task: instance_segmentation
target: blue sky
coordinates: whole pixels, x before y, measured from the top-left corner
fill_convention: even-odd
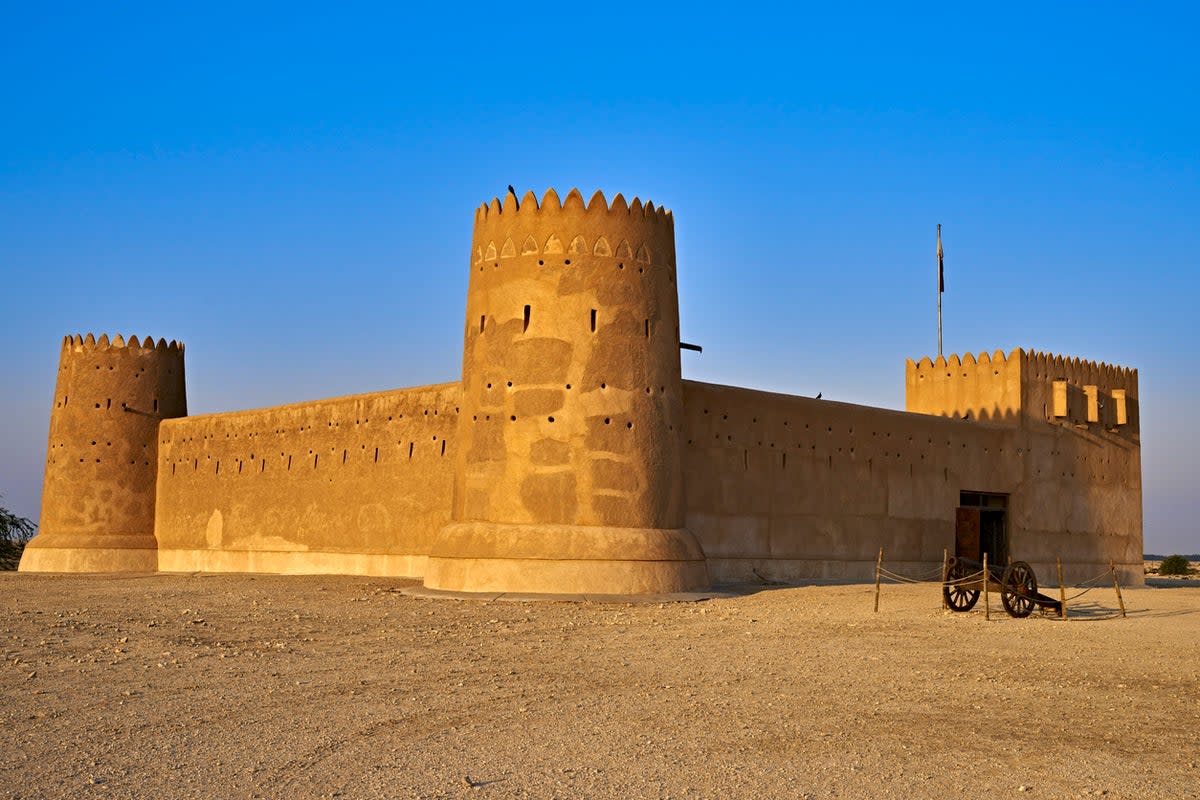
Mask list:
[[[1132,366],[1140,370],[1146,548],[1155,551],[1200,551],[1196,350],[1200,293],[1200,60],[1195,47],[1198,13],[1185,5],[1038,4],[1025,6],[751,5],[597,4],[595,13],[566,5],[216,4],[185,10],[165,4],[5,4],[0,12],[0,358],[0,491],[11,509],[35,519],[60,336],[92,330],[179,338],[187,343],[189,407],[199,413],[458,379],[472,209],[507,187],[623,191],[675,211],[683,336],[706,350],[684,356],[685,377],[902,408],[904,359],[936,352],[933,233],[943,223],[947,265],[946,352],[1030,347]]]

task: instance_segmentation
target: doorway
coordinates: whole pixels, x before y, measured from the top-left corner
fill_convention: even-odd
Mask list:
[[[987,552],[989,564],[1005,565],[1009,560],[1007,513],[1009,495],[997,493],[961,491],[959,506],[956,510],[955,556],[981,562],[983,553]]]

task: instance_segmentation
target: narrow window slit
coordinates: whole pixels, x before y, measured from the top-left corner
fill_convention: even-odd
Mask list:
[[[485,331],[486,319],[486,315],[481,315],[480,317],[479,330],[481,334]]]
[[[644,319],[644,330],[646,338],[650,338],[651,334],[651,328],[649,319]]]
[[[531,311],[531,305],[525,305],[523,315],[523,332],[527,331],[530,323]]]
[[[408,454],[408,458],[411,460],[413,456],[414,447],[414,443],[410,441],[410,445]]]
[[[590,330],[592,333],[596,333],[597,323],[597,309],[591,309],[590,316]]]

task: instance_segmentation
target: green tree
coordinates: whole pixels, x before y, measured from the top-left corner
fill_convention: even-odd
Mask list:
[[[1190,564],[1188,560],[1180,555],[1170,555],[1162,560],[1159,567],[1158,574],[1163,575],[1186,575],[1190,573]]]
[[[0,505],[0,570],[13,570],[17,568],[26,543],[31,539],[36,529],[36,525],[28,519],[16,515]]]

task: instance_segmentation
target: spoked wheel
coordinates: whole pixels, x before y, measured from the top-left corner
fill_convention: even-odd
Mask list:
[[[1030,615],[1036,604],[1034,599],[1038,593],[1036,578],[1033,570],[1028,563],[1021,561],[1011,563],[1005,570],[1001,579],[1001,597],[1003,606],[1010,616],[1017,618],[1024,618]]]
[[[955,612],[966,612],[973,608],[979,598],[980,590],[971,588],[963,582],[970,574],[964,564],[959,561],[954,561],[950,564],[947,574],[947,580],[943,587],[943,596],[948,608]]]

